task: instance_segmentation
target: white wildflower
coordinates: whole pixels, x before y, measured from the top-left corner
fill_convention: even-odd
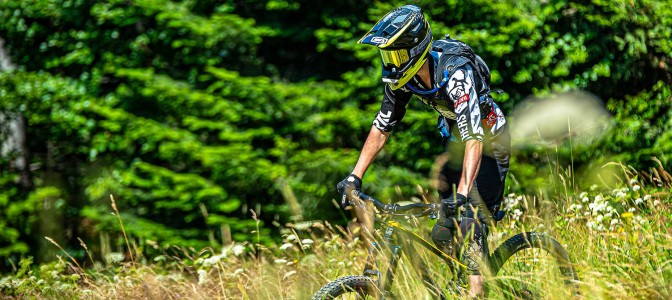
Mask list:
[[[596,223],[597,221],[598,223],[602,221],[603,217],[603,215],[598,215],[596,219]]]
[[[654,200],[653,204],[654,206],[658,206],[662,203],[658,200]]]
[[[612,219],[610,223],[610,225],[613,225],[611,226],[618,224],[619,220],[618,222],[618,219]]]
[[[634,184],[638,182],[636,178],[632,178],[630,181],[630,184]]]
[[[315,242],[311,239],[303,239],[301,242],[302,244],[307,245],[313,244]]]
[[[278,259],[274,260],[274,263],[279,264],[286,264],[287,262],[287,260],[285,259]]]
[[[221,255],[217,255],[210,257],[203,260],[202,263],[203,266],[208,267],[216,264],[219,263],[222,257]]]
[[[197,271],[198,275],[198,284],[201,285],[207,282],[207,271],[201,269]]]
[[[632,207],[628,209],[628,212],[634,212],[636,209],[633,207]]]
[[[592,221],[588,221],[586,224],[587,227],[591,229],[593,229],[594,225],[594,222]]]
[[[124,260],[124,256],[122,253],[116,252],[111,252],[106,256],[106,260],[110,263],[118,263],[123,261]]]
[[[651,195],[645,195],[643,199],[645,201],[649,201],[651,199]]]
[[[592,191],[596,190],[598,187],[599,186],[595,184],[591,186],[590,189]]]
[[[594,196],[596,197],[594,198],[596,202],[598,201],[602,201],[603,199],[604,198],[600,195],[596,195],[598,196]]]
[[[294,246],[292,245],[294,244],[288,243],[286,243],[284,244],[279,247],[281,251],[282,250],[286,250]]]
[[[620,191],[616,194],[616,197],[620,198],[624,198],[628,195],[624,192]]]
[[[587,197],[583,197],[582,200],[583,203],[589,202],[591,200]]]
[[[634,185],[632,188],[633,191],[637,191],[640,190],[641,187],[638,185]]]
[[[583,198],[587,197],[588,193],[586,192],[582,192],[579,196],[579,198]]]
[[[623,189],[622,187],[620,191],[623,193],[627,193],[629,190],[629,189],[624,187]]]
[[[293,234],[288,236],[287,235],[287,240],[291,241],[293,240],[297,240],[298,238],[294,235]]]
[[[637,198],[635,201],[635,205],[638,205],[643,203],[645,201],[641,198]]]
[[[571,223],[575,221],[575,218],[570,218],[568,222]]]
[[[240,255],[245,251],[245,247],[241,245],[237,244],[231,248],[231,250],[235,256],[239,256]]]

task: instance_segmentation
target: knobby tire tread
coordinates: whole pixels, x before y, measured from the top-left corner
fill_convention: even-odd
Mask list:
[[[376,284],[372,278],[362,275],[350,275],[334,280],[323,287],[311,298],[314,300],[325,300],[333,299],[346,293],[355,292],[371,295],[376,289]]]
[[[543,233],[529,232],[518,234],[508,239],[494,251],[490,257],[490,266],[493,274],[497,275],[504,264],[513,256],[518,252],[527,249],[536,248],[541,249],[553,256],[566,285],[570,286],[574,286],[578,278],[574,269],[571,259],[569,255],[562,245],[555,239]]]

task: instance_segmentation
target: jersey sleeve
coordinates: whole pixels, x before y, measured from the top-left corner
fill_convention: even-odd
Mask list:
[[[381,131],[390,132],[396,124],[402,120],[406,112],[406,106],[412,96],[411,91],[405,91],[401,89],[393,90],[386,84],[385,86],[383,99],[380,110],[373,121],[373,125]]]
[[[478,98],[474,82],[474,75],[472,67],[468,65],[463,65],[455,70],[450,76],[446,89],[450,99],[453,103],[455,108],[457,128],[462,141],[465,142],[469,140],[483,140],[484,132],[481,122],[481,115]]]

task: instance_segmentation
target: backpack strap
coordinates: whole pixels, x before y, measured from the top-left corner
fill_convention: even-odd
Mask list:
[[[437,64],[435,66],[435,77],[442,73],[437,70],[448,70],[449,77],[457,68],[468,64],[474,71],[475,77],[476,90],[479,96],[489,92],[490,86],[490,70],[480,56],[476,55],[472,48],[466,44],[458,40],[451,39],[449,35],[446,35],[446,39],[437,40],[432,45],[433,51],[442,53]],[[441,82],[442,78],[434,78],[437,82]]]

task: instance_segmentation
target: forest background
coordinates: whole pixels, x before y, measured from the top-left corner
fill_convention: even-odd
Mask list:
[[[159,244],[198,249],[254,239],[266,244],[277,240],[280,225],[320,219],[343,225],[348,217],[335,204],[335,184],[351,171],[382,98],[378,50],[355,43],[381,16],[403,2],[355,1],[265,1],[41,0],[21,1],[1,0],[0,5],[0,133],[0,272],[10,272],[21,258],[31,256],[38,262],[53,261],[60,250],[43,237],[50,237],[79,261],[87,258],[79,240],[84,241],[95,256],[125,247],[117,216],[110,214],[110,194],[114,196],[128,236],[149,257]],[[672,93],[672,4],[668,1],[554,1],[413,1],[424,10],[437,40],[446,34],[470,44],[491,68],[493,88],[505,90],[495,98],[514,124],[526,116],[515,112],[531,95],[547,100],[562,92],[565,98],[596,99],[606,113],[599,116],[585,113],[582,119],[602,119],[598,126],[581,128],[581,121],[529,109],[560,126],[564,134],[547,137],[541,133],[518,136],[506,192],[552,193],[604,183],[614,177],[608,163],[618,162],[640,170],[672,166]],[[408,113],[363,181],[366,191],[393,202],[417,194],[416,185],[431,191],[428,178],[435,160],[442,151],[434,112],[414,99]],[[576,94],[577,89],[595,95]]]

